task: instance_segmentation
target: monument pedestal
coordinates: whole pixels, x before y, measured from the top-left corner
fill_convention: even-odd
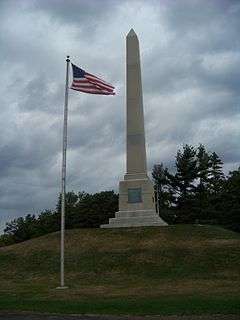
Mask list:
[[[115,218],[109,219],[109,224],[101,225],[101,228],[112,228],[127,227],[150,226],[162,226],[167,225],[157,214],[155,211],[154,199],[153,186],[151,181],[146,174],[125,174],[124,181],[120,181],[119,186],[119,211],[115,214]]]

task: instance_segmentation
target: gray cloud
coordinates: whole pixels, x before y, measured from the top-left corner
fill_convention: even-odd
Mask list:
[[[238,145],[240,120],[239,116],[240,52],[239,32],[240,28],[240,1],[197,1],[193,0],[173,1],[101,1],[9,0],[0,2],[0,50],[2,57],[0,68],[0,103],[1,107],[0,128],[0,228],[8,220],[27,213],[37,213],[46,208],[54,208],[60,187],[62,124],[65,72],[65,58],[68,53],[76,64],[114,84],[118,94],[114,97],[92,96],[75,92],[69,93],[69,128],[67,166],[67,184],[69,190],[85,190],[91,192],[118,188],[118,182],[123,176],[125,168],[125,36],[132,26],[139,35],[141,55],[149,171],[154,163],[162,162],[170,168],[174,167],[174,157],[178,148],[185,143],[197,144],[202,142],[211,151],[216,151],[225,160],[225,171],[237,168],[240,158]]]

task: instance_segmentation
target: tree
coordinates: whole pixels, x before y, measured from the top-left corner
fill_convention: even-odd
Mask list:
[[[220,208],[218,218],[218,223],[227,227],[235,231],[240,232],[240,166],[237,170],[229,172],[229,175],[225,181],[223,189],[221,193]]]
[[[13,220],[13,221],[6,223],[6,228],[4,229],[4,233],[9,236],[11,236],[14,240],[14,242],[19,242],[30,239],[34,237],[39,235],[37,227],[37,221],[35,217],[35,215],[28,214],[25,218],[21,217]]]
[[[47,210],[45,210],[41,212],[37,219],[37,224],[39,235],[42,235],[60,230],[60,213],[59,213],[55,211]]]
[[[91,194],[83,192],[76,193],[72,191],[66,194],[65,225],[66,229],[86,227],[87,228],[99,227],[102,224],[107,223],[109,218],[114,217],[114,213],[118,211],[118,195],[113,192],[115,191],[104,191],[99,193]],[[61,202],[61,195],[59,195],[55,211],[45,210],[40,213],[38,217],[29,214],[25,217],[21,217],[8,222],[4,230],[4,235],[0,237],[0,246],[6,245],[27,240],[36,237],[52,232],[60,230]]]
[[[225,178],[222,167],[223,167],[223,162],[215,152],[213,152],[210,157],[210,171],[209,188],[210,192],[216,195],[219,191],[220,192],[223,186],[223,183]]]
[[[92,194],[94,195],[87,194],[81,195],[81,200],[78,202],[74,211],[74,220],[72,220],[72,224],[74,222],[75,227],[98,227],[102,224],[108,223],[109,218],[113,217],[118,210],[118,195],[115,194],[114,191],[103,191],[103,192]]]
[[[201,143],[198,147],[196,155],[197,159],[197,178],[198,180],[196,184],[195,195],[195,204],[194,209],[196,212],[197,220],[209,219],[208,218],[209,194],[208,185],[209,185],[210,171],[211,166],[210,157],[205,148]]]
[[[194,183],[193,183],[197,176],[197,168],[196,151],[194,147],[186,144],[183,148],[183,150],[178,150],[176,158],[176,163],[175,163],[177,171],[175,177],[176,189],[180,191],[179,192],[181,200],[185,200],[191,195],[195,188]]]
[[[191,209],[194,196],[195,188],[194,182],[197,177],[197,168],[196,149],[192,146],[186,144],[182,150],[178,150],[175,163],[176,169],[175,175],[169,174],[168,175],[172,189],[175,194],[175,203],[177,219],[178,222],[192,223],[194,220],[194,215]]]
[[[7,246],[15,243],[15,242],[11,235],[3,234],[1,235],[0,236],[0,247]]]
[[[159,209],[162,209],[169,208],[170,204],[170,197],[168,189],[169,183],[167,176],[168,176],[168,169],[163,167],[163,163],[155,165],[154,166],[152,171],[152,175],[153,179],[157,205]]]
[[[221,214],[222,210],[222,206],[221,202],[222,194],[225,183],[225,178],[222,167],[223,167],[223,162],[215,152],[213,152],[210,156],[210,166],[209,181],[208,186],[209,198],[208,213],[209,219],[209,223],[217,223],[219,220],[219,215]]]
[[[87,194],[84,192],[82,192],[78,194],[74,193],[74,191],[70,191],[65,194],[65,213],[67,214],[73,210],[74,207],[75,209],[77,202],[78,204],[79,198],[80,198]],[[61,203],[62,199],[61,192],[58,197],[58,201],[56,207],[56,212],[60,214],[61,214]]]
[[[160,164],[154,165],[152,172],[152,176],[154,183],[154,190],[155,196],[156,210],[163,219],[169,223],[173,223],[174,221],[173,213],[170,209],[173,199],[173,195],[170,186],[168,176],[168,169],[164,167],[162,163]]]
[[[196,155],[197,159],[197,176],[199,179],[199,184],[202,185],[203,188],[206,188],[209,181],[210,170],[211,166],[211,158],[209,154],[207,152],[205,148],[201,143],[198,147]]]

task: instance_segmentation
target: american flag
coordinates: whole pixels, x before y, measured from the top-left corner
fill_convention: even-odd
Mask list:
[[[72,64],[73,75],[73,79],[72,84],[70,88],[74,90],[92,94],[111,95],[115,95],[114,89],[115,89],[112,85],[97,77]]]

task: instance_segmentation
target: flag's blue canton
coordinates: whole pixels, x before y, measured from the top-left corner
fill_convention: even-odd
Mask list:
[[[86,72],[80,68],[72,64],[73,72],[73,77],[76,78],[82,78],[84,77]]]

